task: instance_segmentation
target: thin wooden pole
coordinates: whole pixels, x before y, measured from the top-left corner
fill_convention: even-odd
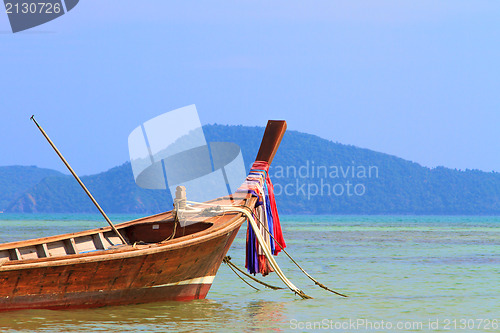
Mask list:
[[[43,129],[37,122],[32,114],[30,119],[33,121],[44,136],[60,158],[65,165],[83,189],[99,211],[107,222],[111,227],[112,229],[118,236],[123,243],[124,244],[128,244],[124,238],[117,229],[100,206],[75,172],[63,156],[49,137]]]

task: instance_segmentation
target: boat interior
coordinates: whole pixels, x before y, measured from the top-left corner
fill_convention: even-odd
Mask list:
[[[0,266],[10,261],[18,261],[57,257],[89,253],[100,251],[124,249],[137,246],[160,243],[166,243],[172,241],[178,241],[208,229],[229,219],[223,217],[235,216],[232,214],[208,216],[204,214],[189,215],[190,224],[182,227],[174,219],[173,215],[171,211],[115,225],[116,227],[127,242],[125,246],[110,226],[106,227],[73,233],[28,240],[0,244]],[[239,197],[219,198],[209,202],[220,204],[244,204],[247,199],[247,203],[253,204],[256,200],[247,194],[243,194]]]
[[[0,262],[23,260],[54,257],[58,257],[75,254],[81,254],[112,249],[116,249],[123,246],[119,236],[109,227],[75,233],[48,237],[24,241],[7,243],[0,245]],[[213,223],[206,221],[201,221],[182,227],[175,223],[173,218],[169,212],[164,214],[168,216],[159,216],[142,220],[127,222],[117,226],[117,228],[125,239],[129,245],[158,243],[179,238],[197,233],[211,227]]]

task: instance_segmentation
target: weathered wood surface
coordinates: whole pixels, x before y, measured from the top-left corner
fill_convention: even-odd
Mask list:
[[[267,124],[260,148],[256,157],[256,161],[267,161],[270,165],[273,160],[278,148],[285,133],[287,126],[286,121],[280,120],[269,120]]]
[[[228,227],[222,229],[213,236],[186,246],[172,246],[167,244],[142,250],[117,252],[110,255],[100,256],[99,260],[85,260],[85,258],[61,265],[41,265],[30,268],[0,271],[0,310],[12,310],[34,308],[47,308],[51,309],[92,307],[107,305],[129,304],[169,300],[187,300],[205,297],[215,275],[237,232],[243,221],[242,217],[236,217]]]

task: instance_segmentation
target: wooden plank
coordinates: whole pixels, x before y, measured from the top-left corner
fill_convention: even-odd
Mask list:
[[[34,259],[39,258],[38,255],[36,246],[28,246],[26,247],[18,248],[20,254],[20,258],[24,260],[27,259]]]
[[[62,241],[55,241],[57,242],[46,243],[47,246],[50,258],[51,257],[57,257],[64,256],[67,254],[65,249],[64,242]]]
[[[21,255],[18,248],[14,248],[9,250],[10,256],[10,260],[21,260]]]
[[[263,138],[255,161],[267,161],[270,165],[277,151],[287,127],[286,121],[282,120],[269,120],[267,124]]]
[[[77,254],[79,253],[77,249],[76,244],[74,240],[74,238],[71,238],[65,241],[64,242],[67,254]]]
[[[96,249],[106,249],[105,245],[105,241],[102,233],[100,231],[99,233],[92,235],[93,241]]]
[[[39,245],[45,243],[55,243],[53,242],[68,240],[69,238],[73,238],[87,235],[91,235],[96,233],[106,231],[112,229],[109,227],[105,228],[102,228],[90,230],[74,233],[45,237],[34,239],[0,244],[0,251],[6,249],[11,249],[17,247],[22,247],[35,245]]]
[[[48,249],[47,244],[43,243],[45,244],[36,245],[37,252],[38,258],[45,258],[49,256],[49,252]]]
[[[10,259],[8,258],[1,258],[0,261],[0,267],[2,266],[6,263],[10,261]]]
[[[49,257],[50,255],[47,244],[45,243],[41,244],[41,245],[44,252],[45,254],[46,252],[46,257]]]
[[[119,237],[113,232],[107,232],[104,236],[105,239],[107,244],[109,244],[109,246],[113,246],[122,245],[122,243]]]
[[[4,251],[0,251],[0,259],[5,258],[10,258],[10,254],[9,250],[2,250]]]
[[[83,236],[74,239],[76,246],[77,252],[81,253],[83,252],[87,252],[94,251],[97,249],[93,240],[93,236]]]

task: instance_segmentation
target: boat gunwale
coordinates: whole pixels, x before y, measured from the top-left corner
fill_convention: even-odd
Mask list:
[[[16,248],[20,248],[28,246],[32,246],[41,244],[54,242],[66,240],[71,238],[75,238],[93,235],[100,233],[104,233],[112,231],[112,227],[108,226],[107,227],[103,227],[69,233],[57,235],[43,237],[26,240],[9,242],[0,244],[0,251],[5,250]],[[144,220],[158,216],[164,215],[171,214],[171,211],[168,211],[154,215],[141,218],[129,221],[124,222],[116,225],[117,229],[122,229],[132,225],[137,224],[142,222],[147,223],[147,221],[142,221]],[[152,220],[151,223],[155,223]]]
[[[228,234],[235,229],[240,227],[246,219],[242,213],[228,213],[214,216],[215,218],[223,216],[230,217],[227,221],[218,221],[208,228],[204,230],[177,238],[164,242],[153,243],[145,245],[125,245],[119,248],[111,249],[75,254],[70,254],[61,256],[19,260],[10,260],[4,263],[0,268],[0,272],[13,270],[43,267],[60,266],[100,261],[105,261],[142,256],[163,252],[194,245],[203,242]],[[143,220],[172,212],[162,213],[130,221],[117,225],[123,228],[134,224],[138,222],[149,222]],[[74,233],[84,237],[88,231],[83,231],[79,233]],[[111,227],[96,229],[98,232],[102,229],[111,231]],[[62,236],[67,236],[72,234],[59,235]],[[66,237],[61,239],[67,239],[72,237]],[[253,197],[249,200],[255,201]]]
[[[109,232],[113,230],[110,226],[103,227],[69,233],[57,235],[43,237],[25,240],[9,242],[0,244],[0,251],[37,245],[41,244],[66,240],[71,238],[75,238]],[[171,222],[167,219],[173,218],[172,211],[163,212],[116,224],[116,229],[123,229],[136,224],[148,223]],[[240,193],[245,195],[245,197],[238,197],[232,196],[233,200],[239,200],[243,201],[251,199],[250,195],[245,193]],[[229,200],[230,196],[215,199],[205,202],[207,203],[211,203],[224,200]],[[163,221],[147,221],[158,217],[162,217]],[[213,217],[209,217],[205,220],[208,222]]]

